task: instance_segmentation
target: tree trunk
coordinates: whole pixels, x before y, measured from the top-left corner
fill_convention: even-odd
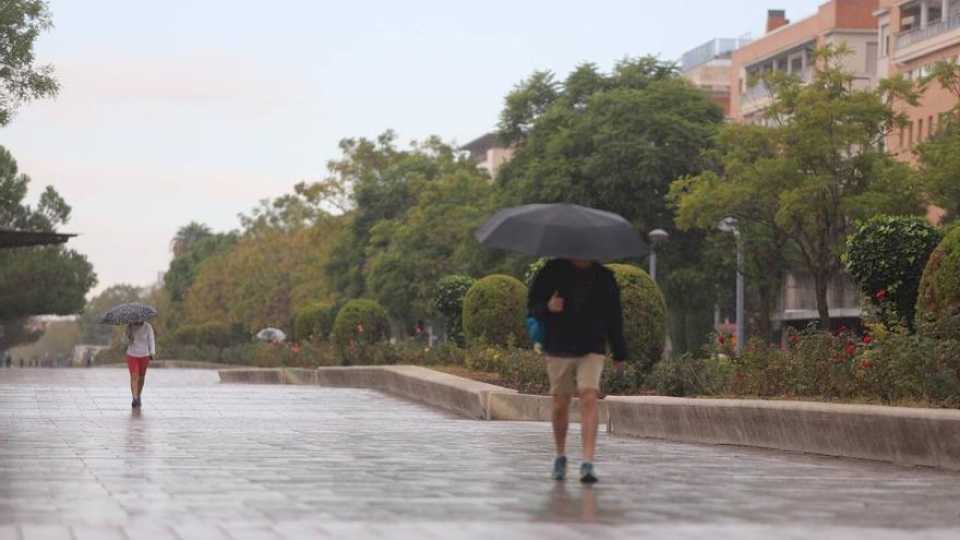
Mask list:
[[[829,274],[818,272],[814,274],[817,307],[819,318],[819,328],[823,330],[829,330],[830,326],[830,322],[829,309],[827,299],[827,295],[829,283]]]
[[[762,284],[757,286],[758,303],[757,310],[758,314],[757,327],[757,333],[766,341],[770,341],[772,333],[771,319],[773,310],[773,304],[774,288],[766,284]]]

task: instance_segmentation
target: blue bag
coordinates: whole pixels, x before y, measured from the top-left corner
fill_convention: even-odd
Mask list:
[[[526,320],[528,335],[533,343],[543,345],[545,337],[545,330],[543,324],[536,318],[532,316],[528,316]]]

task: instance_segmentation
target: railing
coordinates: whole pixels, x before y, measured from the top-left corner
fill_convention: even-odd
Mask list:
[[[896,37],[896,49],[900,50],[950,31],[960,28],[960,13],[954,13],[944,20],[929,24],[924,28],[920,28],[899,33]]]

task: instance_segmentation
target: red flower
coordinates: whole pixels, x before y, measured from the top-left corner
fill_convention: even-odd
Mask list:
[[[864,335],[863,338],[863,343],[869,345],[873,340],[871,336],[869,335]]]
[[[791,334],[788,338],[789,343],[794,344],[798,343],[800,339],[798,335],[794,334]]]
[[[722,345],[725,343],[725,339],[723,335],[719,335],[718,338],[718,342],[721,346]]]
[[[887,295],[887,291],[884,289],[879,289],[875,294],[875,299],[879,301],[882,301],[886,299]]]
[[[869,369],[873,366],[872,365],[871,361],[868,359],[864,359],[861,363],[861,367],[865,369]]]
[[[856,353],[857,347],[852,343],[847,343],[847,344],[844,349],[848,357],[852,356]]]

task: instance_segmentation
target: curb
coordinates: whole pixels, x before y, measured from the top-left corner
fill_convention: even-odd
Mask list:
[[[472,380],[417,366],[360,366],[355,367],[332,367],[312,369],[290,368],[220,370],[220,380],[227,383],[266,384],[290,384],[373,389],[429,405],[471,419],[507,421],[551,421],[551,397],[521,394],[514,390]],[[571,421],[579,422],[579,401],[574,399],[571,415]],[[606,402],[600,402],[600,422],[608,422]]]
[[[609,398],[609,432],[613,434],[693,443],[747,446],[841,457],[882,461],[909,466],[924,466],[960,471],[960,411],[879,406],[751,400],[697,399],[644,396]]]

